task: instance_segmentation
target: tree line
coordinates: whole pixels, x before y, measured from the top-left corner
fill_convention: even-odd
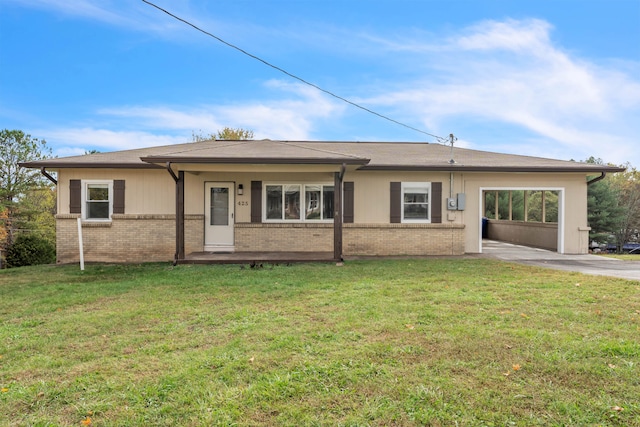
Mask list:
[[[55,232],[56,192],[51,182],[44,178],[39,171],[18,167],[20,162],[40,160],[51,157],[51,151],[45,140],[36,138],[19,130],[2,129],[0,133],[0,254],[2,267],[6,264],[17,266],[25,264],[55,262]]]
[[[21,168],[18,163],[51,158],[52,153],[45,140],[36,138],[20,130],[2,129],[0,133],[0,256],[5,258],[0,260],[2,266],[29,264],[55,261],[55,235],[56,187],[37,170]],[[595,242],[614,244],[619,252],[626,242],[637,242],[640,238],[640,172],[630,164],[625,164],[626,171],[610,175],[588,186],[588,221],[591,228],[590,239]],[[192,132],[192,142],[253,139],[254,131],[226,127],[214,133]],[[17,260],[6,259],[16,246],[24,245]],[[603,164],[603,159],[591,157],[584,162]]]
[[[630,164],[619,165],[627,169],[623,172],[608,175],[605,179],[595,182],[588,186],[588,221],[591,228],[590,239],[594,242],[602,244],[615,244],[617,253],[622,253],[624,243],[640,241],[640,172]],[[585,161],[589,163],[604,164],[603,159],[591,157]]]

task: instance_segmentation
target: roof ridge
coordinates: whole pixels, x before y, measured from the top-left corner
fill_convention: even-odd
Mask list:
[[[289,145],[308,150],[319,152],[332,154],[358,159],[365,160],[369,158],[350,154],[329,150],[325,150],[317,148],[309,147],[302,146],[293,141],[284,141],[278,140],[280,141],[271,141],[273,142],[285,145]],[[304,144],[305,141],[298,142]]]
[[[171,151],[161,154],[166,156],[167,155],[181,153],[192,152],[204,150],[209,149],[212,147],[216,146],[221,148],[226,147],[241,145],[248,142],[255,141],[253,140],[212,140],[207,140],[195,142],[190,144],[198,144],[201,146],[199,147],[188,150]],[[234,144],[230,143],[226,144],[217,144],[223,141],[236,143]],[[209,142],[211,145],[204,144]]]
[[[201,141],[197,142],[202,144],[200,147],[175,151],[166,152],[161,155],[163,156],[181,153],[192,153],[213,148],[222,148],[239,146],[257,142],[260,143],[270,142],[276,144],[288,146],[293,146],[302,149],[323,153],[332,154],[355,159],[364,160],[369,158],[337,151],[327,150],[301,145],[302,144],[310,143],[314,144],[320,141],[297,141],[269,140],[253,140],[211,140]],[[156,155],[150,155],[149,157],[153,157]]]

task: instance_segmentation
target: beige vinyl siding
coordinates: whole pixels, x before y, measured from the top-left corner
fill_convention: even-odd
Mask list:
[[[353,181],[355,189],[354,198],[354,223],[383,224],[389,224],[389,185],[390,181],[421,182],[442,182],[443,190],[443,207],[449,192],[449,173],[347,171],[342,181]],[[216,173],[204,172],[197,175],[187,172],[185,186],[185,214],[204,214],[203,196],[204,182],[210,181],[223,182],[235,182],[237,188],[237,184],[243,184],[244,192],[242,196],[236,195],[236,222],[251,222],[250,201],[251,181],[262,181],[263,186],[270,182],[285,183],[325,183],[332,184],[334,179],[334,172],[292,173],[274,173],[270,172],[240,173],[226,172]],[[443,214],[443,223],[447,216]]]
[[[204,203],[203,195],[205,182],[231,182],[235,183],[236,194],[235,199],[235,223],[251,223],[251,181],[262,181],[263,186],[268,183],[293,183],[297,184],[314,183],[321,183],[334,184],[334,172],[314,172],[306,173],[296,172],[290,173],[256,172],[221,172],[217,173],[205,172],[195,174],[189,172],[185,173],[185,214],[204,214]],[[238,184],[243,184],[244,195],[237,195]]]
[[[69,181],[73,179],[86,180],[125,180],[125,205],[126,213],[137,214],[175,214],[175,185],[173,180],[166,170],[143,170],[121,169],[63,169],[58,172],[58,214],[69,214]]]
[[[363,224],[390,224],[389,214],[390,210],[390,182],[442,182],[442,207],[446,206],[445,202],[449,192],[449,173],[419,172],[390,172],[358,171],[345,175],[345,181],[353,181],[355,189],[354,200],[354,223]],[[443,211],[443,222],[448,222],[445,214]],[[452,222],[460,223],[457,219]]]

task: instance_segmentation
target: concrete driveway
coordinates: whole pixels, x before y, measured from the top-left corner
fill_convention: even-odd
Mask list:
[[[483,240],[483,256],[494,258],[506,261],[561,270],[578,272],[586,274],[616,277],[640,282],[640,254],[637,261],[626,261],[594,255],[564,255],[546,250],[516,245],[508,243],[489,240]]]

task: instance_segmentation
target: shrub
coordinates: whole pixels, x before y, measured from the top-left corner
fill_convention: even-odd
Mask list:
[[[7,268],[33,265],[53,263],[56,257],[55,248],[47,239],[34,235],[19,235],[14,243],[7,249],[5,260]]]

